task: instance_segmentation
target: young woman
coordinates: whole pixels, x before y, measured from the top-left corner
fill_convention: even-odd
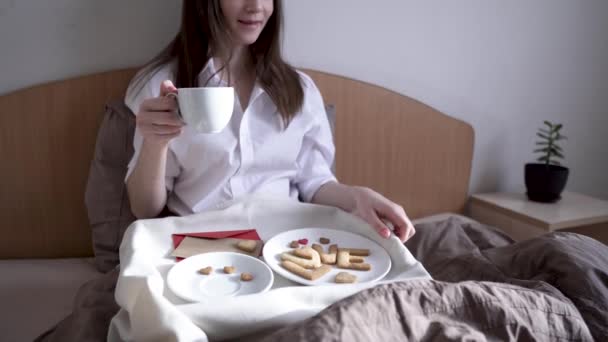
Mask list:
[[[126,182],[133,212],[139,218],[155,218],[165,207],[179,215],[186,215],[218,207],[228,201],[250,193],[261,193],[302,199],[307,202],[338,207],[365,220],[384,238],[392,235],[387,222],[403,242],[414,234],[414,229],[403,208],[368,188],[340,184],[329,170],[334,156],[334,146],[321,95],[312,80],[283,61],[281,54],[280,37],[282,22],[282,4],[280,0],[183,0],[182,28],[170,45],[141,71],[132,82],[126,95],[126,104],[136,113],[135,153],[129,165]],[[221,133],[201,134],[182,124],[176,113],[176,101],[165,94],[176,92],[178,87],[231,86],[235,88],[235,108],[230,123]]]

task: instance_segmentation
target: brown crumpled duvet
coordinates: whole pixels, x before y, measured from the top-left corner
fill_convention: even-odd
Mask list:
[[[435,280],[413,280],[376,286],[338,302],[308,320],[273,331],[260,332],[254,337],[242,337],[240,341],[488,341],[608,341],[608,246],[590,238],[572,233],[554,233],[523,242],[515,243],[505,235],[487,226],[468,223],[455,218],[443,221],[416,225],[417,234],[405,244],[431,274]],[[110,320],[118,310],[113,294],[118,272],[115,270],[82,286],[75,301],[74,312],[36,341],[105,341]]]
[[[416,225],[417,234],[405,244],[431,274],[435,280],[414,280],[377,286],[336,303],[312,318],[264,336],[261,341],[555,341],[608,341],[608,246],[588,237],[571,233],[554,233],[530,240],[516,243],[502,233],[484,225],[467,223],[453,217],[445,221]]]

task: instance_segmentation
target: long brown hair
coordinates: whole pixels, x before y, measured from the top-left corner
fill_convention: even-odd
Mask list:
[[[181,29],[176,36],[164,50],[145,65],[135,78],[132,84],[141,91],[141,85],[147,81],[159,68],[168,63],[175,61],[175,87],[199,87],[198,76],[211,57],[215,55],[228,56],[221,69],[228,65],[232,55],[229,32],[221,10],[220,0],[183,0]],[[283,17],[281,0],[273,0],[274,10],[257,40],[249,48],[255,66],[257,79],[277,107],[279,113],[286,123],[301,109],[304,95],[300,77],[293,67],[289,65],[283,60],[281,50],[281,41]]]

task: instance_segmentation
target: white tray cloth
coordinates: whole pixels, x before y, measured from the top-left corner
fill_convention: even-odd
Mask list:
[[[116,301],[122,308],[112,321],[108,337],[108,341],[161,341],[203,341],[233,338],[266,329],[277,328],[311,317],[335,302],[373,285],[367,284],[312,286],[300,286],[276,274],[273,288],[268,292],[254,295],[216,299],[200,303],[186,303],[174,295],[165,285],[165,277],[176,261],[170,255],[173,249],[171,234],[193,232],[233,230],[255,228],[263,241],[278,233],[288,230],[307,227],[322,227],[345,230],[367,236],[385,248],[392,258],[392,268],[381,283],[417,278],[430,278],[429,274],[397,238],[383,239],[373,229],[360,219],[336,208],[301,203],[294,200],[253,196],[228,205],[225,209],[188,216],[136,221],[127,230],[120,248],[121,270],[116,290]]]

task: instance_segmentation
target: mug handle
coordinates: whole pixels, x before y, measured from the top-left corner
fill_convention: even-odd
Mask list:
[[[165,97],[169,97],[174,98],[178,105],[177,108],[177,113],[180,119],[183,121],[183,117],[181,113],[181,111],[179,105],[178,97],[176,93],[169,93],[165,95]]]

